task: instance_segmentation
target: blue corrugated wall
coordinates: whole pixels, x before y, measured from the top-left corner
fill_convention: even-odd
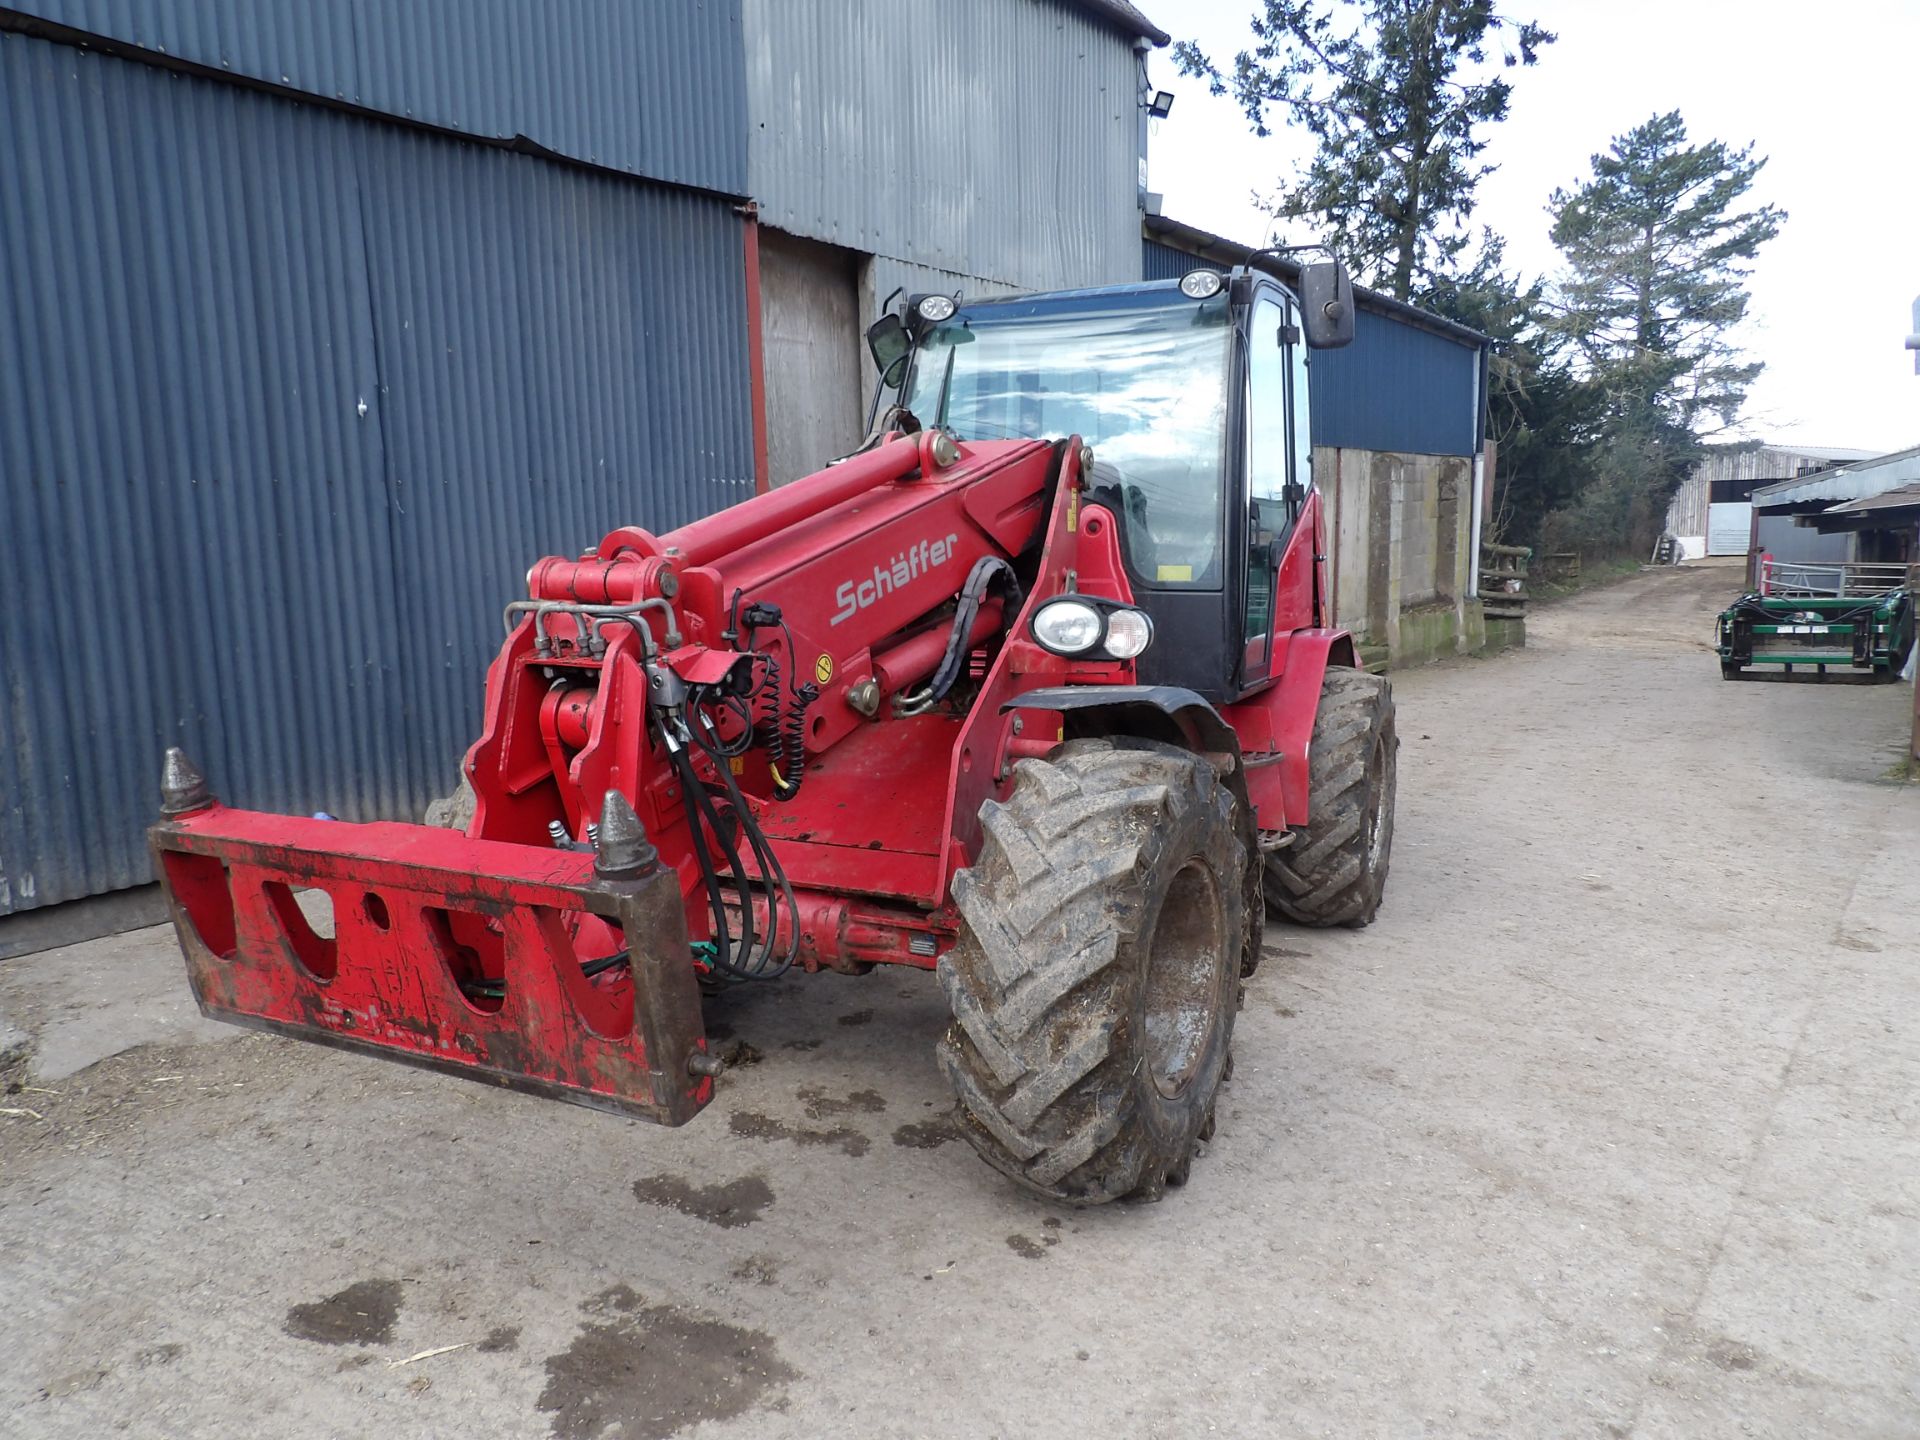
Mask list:
[[[741,0],[279,0],[16,0],[7,9],[177,61],[478,137],[509,142],[521,136],[555,153],[605,168],[738,195],[748,186]]]
[[[752,492],[741,221],[715,198],[453,139],[15,34],[0,33],[0,598],[0,677],[0,914],[147,880],[141,832],[155,809],[160,748],[183,743],[230,801],[362,818],[412,814],[450,787],[479,717],[484,669],[500,638],[500,611],[539,554],[578,551],[616,523],[673,526]]]
[[[1338,350],[1314,352],[1310,359],[1313,440],[1316,445],[1421,454],[1472,456],[1478,451],[1482,359],[1480,349],[1365,307],[1364,301],[1357,314],[1354,343]],[[1143,280],[1175,279],[1198,267],[1227,268],[1151,240],[1143,240]]]
[[[1362,307],[1357,311],[1354,343],[1339,350],[1315,352],[1310,360],[1315,444],[1417,454],[1471,456],[1477,451],[1480,350]]]

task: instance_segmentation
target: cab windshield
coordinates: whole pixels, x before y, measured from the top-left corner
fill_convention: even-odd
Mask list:
[[[1136,577],[1150,585],[1215,590],[1222,584],[1222,527],[1231,328],[1226,295],[1198,302],[1172,292],[1145,291],[1098,298],[1105,304],[1071,308],[1056,299],[1003,303],[965,311],[923,335],[900,402],[925,425],[943,425],[965,440],[1081,437],[1095,450],[1089,495],[1122,515],[1127,559]]]

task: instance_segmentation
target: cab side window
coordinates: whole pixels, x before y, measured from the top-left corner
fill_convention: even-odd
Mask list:
[[[1309,363],[1307,347],[1302,341],[1287,347],[1289,379],[1290,447],[1294,462],[1293,482],[1300,492],[1294,498],[1296,505],[1304,499],[1304,492],[1312,486],[1312,450],[1308,371]],[[1299,320],[1289,305],[1289,319],[1299,334]]]
[[[1258,646],[1259,655],[1249,654],[1247,664],[1264,668],[1268,633],[1272,618],[1272,558],[1275,542],[1284,536],[1292,520],[1288,497],[1290,409],[1287,348],[1280,342],[1287,314],[1273,298],[1264,297],[1256,301],[1248,332],[1247,448],[1248,508],[1248,554],[1245,631],[1249,647]]]

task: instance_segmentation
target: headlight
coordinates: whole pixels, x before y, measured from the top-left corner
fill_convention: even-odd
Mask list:
[[[937,294],[926,296],[919,301],[916,311],[922,320],[932,323],[942,322],[952,317],[956,311],[955,301],[951,297]]]
[[[1151,643],[1153,632],[1151,620],[1144,612],[1113,602],[1075,596],[1052,600],[1038,609],[1030,626],[1037,641],[1049,651],[1062,656],[1130,660],[1141,654]]]
[[[1035,638],[1048,650],[1060,655],[1077,655],[1091,649],[1100,641],[1104,627],[1101,615],[1093,606],[1082,601],[1069,599],[1051,602],[1036,612],[1032,624]]]
[[[1192,299],[1205,299],[1219,293],[1223,286],[1223,278],[1218,272],[1208,269],[1196,269],[1183,276],[1178,287],[1184,295]]]
[[[1144,612],[1130,609],[1118,609],[1107,615],[1104,649],[1116,659],[1134,659],[1147,648],[1152,638],[1151,620]]]

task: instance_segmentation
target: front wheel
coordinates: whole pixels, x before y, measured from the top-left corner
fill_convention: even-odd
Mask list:
[[[954,880],[954,898],[964,923],[957,943],[937,968],[955,1019],[938,1047],[940,1062],[957,1095],[963,1132],[988,1163],[1039,1195],[1076,1204],[1158,1198],[1166,1186],[1184,1183],[1197,1143],[1211,1134],[1214,1102],[1228,1060],[1247,917],[1243,879],[1247,862],[1231,796],[1204,760],[1178,748],[1144,741],[1072,741],[1045,760],[1021,761],[1009,801],[984,805],[980,860]]]
[[[1398,751],[1393,692],[1386,678],[1351,668],[1327,669],[1309,750],[1309,818],[1289,846],[1266,855],[1265,892],[1270,907],[1287,918],[1304,925],[1363,927],[1374,919],[1382,899],[1391,855]]]

